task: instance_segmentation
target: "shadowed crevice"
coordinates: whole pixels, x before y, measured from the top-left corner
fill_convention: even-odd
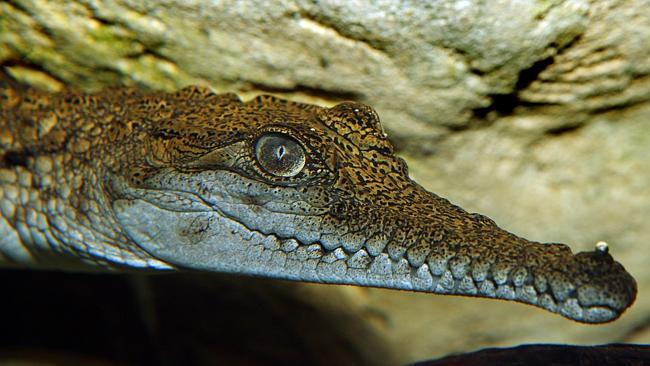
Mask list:
[[[473,116],[480,119],[485,119],[490,113],[494,112],[501,116],[505,116],[513,114],[514,109],[519,106],[525,106],[538,105],[537,103],[533,103],[522,101],[519,97],[519,93],[527,87],[538,78],[539,74],[552,65],[555,58],[551,56],[535,62],[531,67],[525,69],[520,72],[514,88],[511,93],[503,94],[494,94],[488,95],[491,99],[491,103],[487,106],[473,109]]]
[[[553,136],[558,136],[570,133],[580,129],[585,124],[581,123],[573,123],[575,124],[570,124],[564,125],[549,129],[544,132],[548,135]]]

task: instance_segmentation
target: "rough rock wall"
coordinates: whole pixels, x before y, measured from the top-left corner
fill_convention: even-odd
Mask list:
[[[54,89],[66,84],[89,89],[120,83],[170,90],[195,82],[248,96],[263,92],[329,105],[341,99],[356,99],[376,107],[393,141],[407,158],[413,177],[427,188],[470,210],[488,214],[506,229],[535,240],[568,242],[576,250],[590,249],[597,240],[609,241],[613,254],[638,278],[640,294],[636,305],[620,320],[608,326],[583,326],[520,304],[365,289],[343,289],[354,310],[364,315],[391,344],[401,360],[415,360],[491,345],[508,345],[530,342],[598,343],[620,341],[650,342],[650,247],[650,0],[440,1],[223,1],[171,0],[156,2],[126,1],[66,1],[12,0],[0,2],[0,63],[27,82]]]

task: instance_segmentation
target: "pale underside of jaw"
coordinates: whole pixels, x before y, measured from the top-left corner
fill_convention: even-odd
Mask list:
[[[295,235],[297,224],[289,224],[282,230],[274,230],[284,219],[273,218],[272,213],[256,214],[257,220],[252,220],[252,216],[242,218],[246,209],[245,205],[212,198],[206,199],[195,193],[151,190],[141,190],[140,196],[116,201],[114,207],[118,219],[131,239],[144,250],[156,258],[182,268],[233,273],[303,281],[368,286],[458,295],[476,296],[517,301],[537,306],[577,321],[594,323],[611,321],[619,316],[620,312],[606,305],[586,306],[581,304],[576,294],[557,296],[548,285],[542,291],[532,283],[517,279],[515,275],[495,276],[489,273],[481,278],[472,275],[471,263],[456,263],[451,260],[432,266],[428,262],[414,267],[405,257],[393,258],[386,253],[374,253],[363,247],[350,250],[344,246],[323,245],[315,236]]]

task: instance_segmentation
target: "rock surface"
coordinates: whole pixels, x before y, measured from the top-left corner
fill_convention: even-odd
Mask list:
[[[487,346],[509,346],[529,342],[562,342],[579,344],[636,341],[647,342],[650,314],[650,247],[650,71],[650,0],[568,0],[487,2],[465,1],[412,2],[408,1],[215,1],[171,0],[156,2],[91,0],[79,1],[10,0],[0,3],[0,63],[24,81],[55,89],[67,84],[91,90],[118,83],[171,90],[194,82],[249,96],[263,92],[328,105],[343,99],[356,99],[376,107],[393,141],[407,158],[415,181],[471,211],[485,213],[506,229],[534,240],[568,242],[575,251],[590,249],[598,240],[608,241],[612,252],[640,283],[637,304],[616,323],[596,327],[571,323],[564,319],[521,305],[492,301],[343,287],[339,289],[352,312],[361,313],[391,346],[400,361],[414,361]]]

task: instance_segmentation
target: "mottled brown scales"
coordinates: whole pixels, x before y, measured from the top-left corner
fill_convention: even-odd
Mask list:
[[[265,247],[251,245],[258,251],[272,250],[281,266],[265,274],[280,278],[293,271],[306,274],[288,278],[342,283],[355,283],[516,300],[543,307],[580,321],[597,322],[613,320],[634,301],[637,286],[632,278],[608,253],[599,251],[574,255],[566,245],[533,243],[500,229],[487,217],[468,213],[409,180],[406,163],[395,154],[372,107],[347,101],[329,109],[263,95],[245,103],[233,94],[218,95],[206,88],[189,87],[172,94],[116,88],[93,94],[73,92],[49,93],[28,89],[19,90],[5,85],[0,91],[0,205],[6,233],[20,243],[0,242],[0,261],[12,262],[74,267],[75,260],[111,268],[139,267],[156,268],[193,267],[192,263],[157,257],[126,231],[119,212],[114,212],[117,202],[128,202],[153,195],[172,206],[213,204],[217,213],[242,225],[253,234],[266,237]],[[261,168],[254,149],[261,136],[274,135],[298,143],[305,154],[304,167],[293,175],[280,176]],[[182,231],[184,237],[203,242],[211,224],[196,220]],[[325,271],[314,278],[311,272],[340,262],[341,280]],[[224,177],[228,182],[194,183],[191,177]],[[234,204],[222,207],[209,199],[215,195]],[[276,150],[279,160],[290,145],[281,145]],[[173,199],[158,195],[168,190],[177,196]],[[279,240],[283,246],[268,244],[268,240]],[[399,285],[399,278],[407,278],[408,285]],[[292,232],[281,225],[290,222]]]

